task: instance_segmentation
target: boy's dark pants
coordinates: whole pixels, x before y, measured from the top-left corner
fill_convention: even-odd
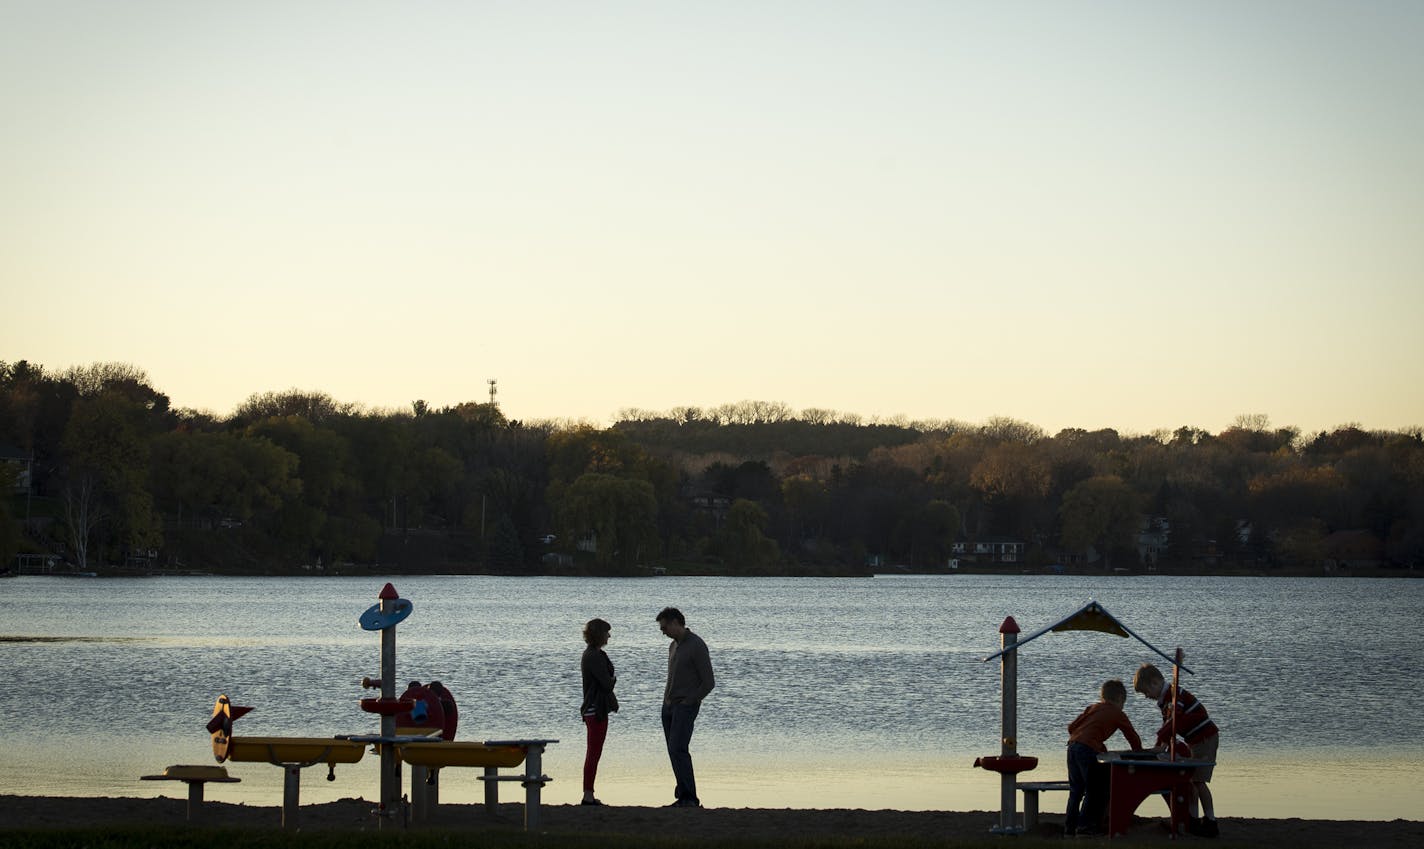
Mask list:
[[[1089,784],[1080,817],[1081,825],[1100,831],[1105,830],[1104,820],[1108,806],[1110,786],[1110,770],[1107,764],[1094,762],[1089,774]]]
[[[1097,819],[1093,814],[1093,805],[1097,794],[1092,792],[1098,766],[1096,751],[1087,745],[1075,742],[1068,745],[1067,754],[1067,769],[1069,781],[1069,792],[1065,820],[1065,832],[1072,833],[1080,826],[1097,829]],[[1088,804],[1083,804],[1086,795]]]

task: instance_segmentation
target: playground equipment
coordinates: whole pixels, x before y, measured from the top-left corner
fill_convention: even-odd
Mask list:
[[[1018,773],[1033,770],[1038,764],[1038,758],[1021,756],[1017,752],[1017,674],[1015,649],[1020,628],[1010,615],[1005,619],[1000,628],[1003,661],[1001,665],[1001,753],[997,756],[987,756],[976,759],[973,765],[1001,774],[1001,813],[999,825],[990,830],[1000,834],[1020,834],[1024,829],[1016,823],[1016,777]]]
[[[381,717],[378,735],[338,735],[331,738],[234,736],[232,724],[253,708],[232,704],[227,695],[219,695],[206,729],[211,735],[214,756],[218,763],[229,761],[267,762],[285,769],[282,828],[297,827],[301,770],[319,763],[329,764],[327,780],[335,781],[335,764],[360,762],[368,743],[379,756],[378,827],[384,828],[399,813],[403,824],[427,819],[438,803],[438,771],[444,767],[484,767],[486,808],[493,812],[498,804],[497,782],[517,780],[526,788],[525,829],[538,828],[541,788],[552,779],[542,773],[541,754],[552,739],[499,740],[476,743],[453,742],[458,716],[454,698],[440,682],[412,682],[400,696],[395,695],[396,626],[411,615],[413,602],[400,598],[390,582],[378,594],[378,602],[358,618],[363,630],[380,631],[380,678],[362,678],[363,688],[379,688],[381,696],[359,699],[361,710]],[[412,764],[410,805],[400,795],[402,762]],[[497,770],[521,765],[526,764],[522,776],[499,776]],[[201,782],[196,791],[201,800]]]
[[[1212,766],[1215,762],[1175,756],[1165,760],[1157,759],[1149,753],[1108,752],[1099,754],[1098,760],[1110,769],[1110,789],[1107,824],[1109,838],[1125,835],[1131,823],[1133,813],[1146,798],[1166,792],[1170,812],[1172,838],[1183,833],[1188,823],[1188,800],[1196,767]]]
[[[284,788],[281,824],[283,828],[297,828],[298,820],[301,770],[322,762],[328,763],[328,781],[335,781],[334,769],[337,763],[354,763],[360,761],[364,753],[364,746],[330,738],[257,736],[239,737],[233,734],[233,722],[251,711],[252,707],[233,705],[227,695],[218,695],[213,714],[206,727],[210,734],[215,760],[220,764],[228,761],[269,763],[284,769]]]
[[[381,686],[381,698],[361,700],[363,709],[382,715],[380,736],[343,735],[342,740],[374,744],[381,757],[381,799],[378,814],[388,818],[400,800],[400,768],[402,761],[413,764],[409,814],[417,823],[428,819],[438,804],[438,771],[443,767],[484,767],[486,809],[493,813],[498,803],[497,781],[519,781],[527,792],[524,809],[526,831],[538,828],[542,787],[553,779],[542,774],[542,754],[547,745],[559,741],[551,739],[488,740],[478,743],[454,743],[454,716],[447,718],[442,685],[435,681],[425,687],[413,681],[402,698],[395,697],[395,626],[411,614],[411,602],[400,598],[389,582],[378,595],[379,603],[366,611],[360,619],[362,629],[381,631],[381,678],[363,678],[363,687]],[[525,764],[523,776],[498,776],[497,770]],[[417,698],[422,688],[434,696],[427,699]],[[449,705],[453,710],[454,700],[450,697]]]
[[[975,759],[974,766],[999,773],[1001,777],[1001,807],[999,823],[990,829],[992,833],[1004,835],[1022,834],[1025,829],[1018,822],[1015,791],[1022,788],[1026,793],[1025,822],[1031,826],[1037,815],[1037,792],[1047,789],[1063,789],[1058,782],[1035,782],[1024,785],[1017,783],[1017,774],[1037,768],[1038,758],[1019,755],[1017,751],[1017,654],[1022,646],[1047,633],[1078,630],[1097,631],[1135,639],[1174,665],[1173,682],[1174,689],[1178,669],[1191,673],[1181,662],[1181,649],[1175,658],[1167,655],[1122,624],[1095,600],[1090,599],[1083,607],[1054,624],[1047,626],[1020,640],[1020,629],[1011,615],[1000,626],[1001,650],[982,659],[986,662],[1001,657],[1001,753]],[[1112,768],[1113,783],[1110,792],[1110,822],[1121,822],[1124,830],[1132,812],[1145,796],[1129,799],[1137,790],[1127,790],[1128,775],[1138,776],[1139,771],[1128,767],[1146,762],[1137,758],[1129,764]],[[1145,767],[1157,782],[1164,775],[1180,776],[1180,772]],[[1177,809],[1174,797],[1173,810],[1174,827],[1177,819]],[[1165,764],[1177,758],[1174,748]],[[1191,762],[1191,766],[1207,765],[1207,762]],[[1125,816],[1119,809],[1129,804]]]
[[[183,781],[188,787],[186,819],[191,822],[198,821],[201,817],[202,805],[204,797],[204,785],[209,782],[222,783],[236,783],[242,779],[229,776],[225,768],[218,766],[190,765],[169,765],[162,774],[140,776],[141,780],[170,780]]]

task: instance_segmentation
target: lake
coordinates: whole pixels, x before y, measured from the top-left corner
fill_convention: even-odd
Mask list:
[[[610,621],[621,711],[612,720],[597,791],[608,804],[657,805],[672,801],[672,781],[658,720],[668,645],[653,618],[663,606],[676,605],[710,646],[718,687],[704,704],[692,745],[702,800],[710,806],[998,811],[998,775],[971,767],[974,757],[999,753],[1000,678],[998,628],[1012,615],[1026,636],[1095,599],[1143,638],[1169,653],[1180,645],[1194,674],[1182,677],[1222,728],[1222,746],[1213,786],[1219,816],[1352,819],[1417,818],[1424,807],[1424,639],[1424,580],[1400,579],[999,575],[889,576],[866,578],[669,577],[609,579],[424,576],[391,579],[415,612],[397,628],[397,681],[441,679],[460,703],[460,739],[553,738],[545,759],[547,803],[577,803],[584,744],[579,718],[581,626],[595,615]],[[27,795],[184,796],[183,785],[137,780],[174,763],[213,763],[205,726],[219,692],[255,709],[236,724],[237,735],[321,736],[377,733],[378,720],[358,708],[362,676],[380,676],[379,635],[356,624],[386,582],[378,578],[262,578],[184,577],[105,579],[22,576],[1,581],[0,681],[0,792]],[[1143,661],[1163,662],[1140,643],[1093,631],[1047,634],[1020,650],[1018,751],[1041,758],[1033,780],[1063,779],[1066,727],[1109,677],[1125,681]],[[377,759],[369,756],[325,781],[324,766],[303,772],[302,802],[378,796]],[[283,772],[266,764],[229,763],[241,783],[209,787],[210,799],[280,806]],[[473,803],[483,798],[474,770],[446,770],[441,781],[441,801]],[[1145,738],[1160,724],[1153,704],[1131,693],[1127,713]],[[1061,811],[1063,799],[1049,796],[1044,811]]]

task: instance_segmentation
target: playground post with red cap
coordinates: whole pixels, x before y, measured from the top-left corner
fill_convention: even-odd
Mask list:
[[[1007,616],[1000,628],[1001,647],[1004,651],[1001,663],[1002,700],[1001,705],[1001,758],[1013,758],[1017,756],[1017,650],[1011,650],[1016,644],[1020,629],[1012,616]],[[1010,833],[1018,830],[1016,821],[1016,773],[1001,772],[1001,806],[1000,831]]]
[[[1001,637],[1001,650],[995,655],[1001,659],[1001,751],[999,755],[976,758],[974,765],[1000,774],[1001,788],[1001,808],[999,824],[991,829],[992,833],[1004,835],[1021,834],[1024,829],[1017,821],[1016,797],[1018,773],[1032,770],[1037,767],[1038,758],[1021,756],[1017,752],[1017,652],[1019,627],[1010,615],[1004,621],[999,630]]]
[[[378,818],[379,826],[384,826],[386,820],[399,803],[401,782],[400,765],[394,746],[385,744],[380,746],[380,811],[384,816]],[[381,699],[395,699],[396,629],[394,624],[380,630],[380,655]],[[383,616],[393,615],[399,595],[391,583],[387,583],[378,595],[380,612]],[[395,715],[382,713],[380,717],[380,733],[382,737],[395,737]]]

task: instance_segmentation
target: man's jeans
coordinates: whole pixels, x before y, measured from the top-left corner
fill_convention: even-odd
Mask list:
[[[689,747],[700,705],[696,704],[666,704],[662,706],[661,718],[671,765],[676,779],[675,799],[699,802]]]

